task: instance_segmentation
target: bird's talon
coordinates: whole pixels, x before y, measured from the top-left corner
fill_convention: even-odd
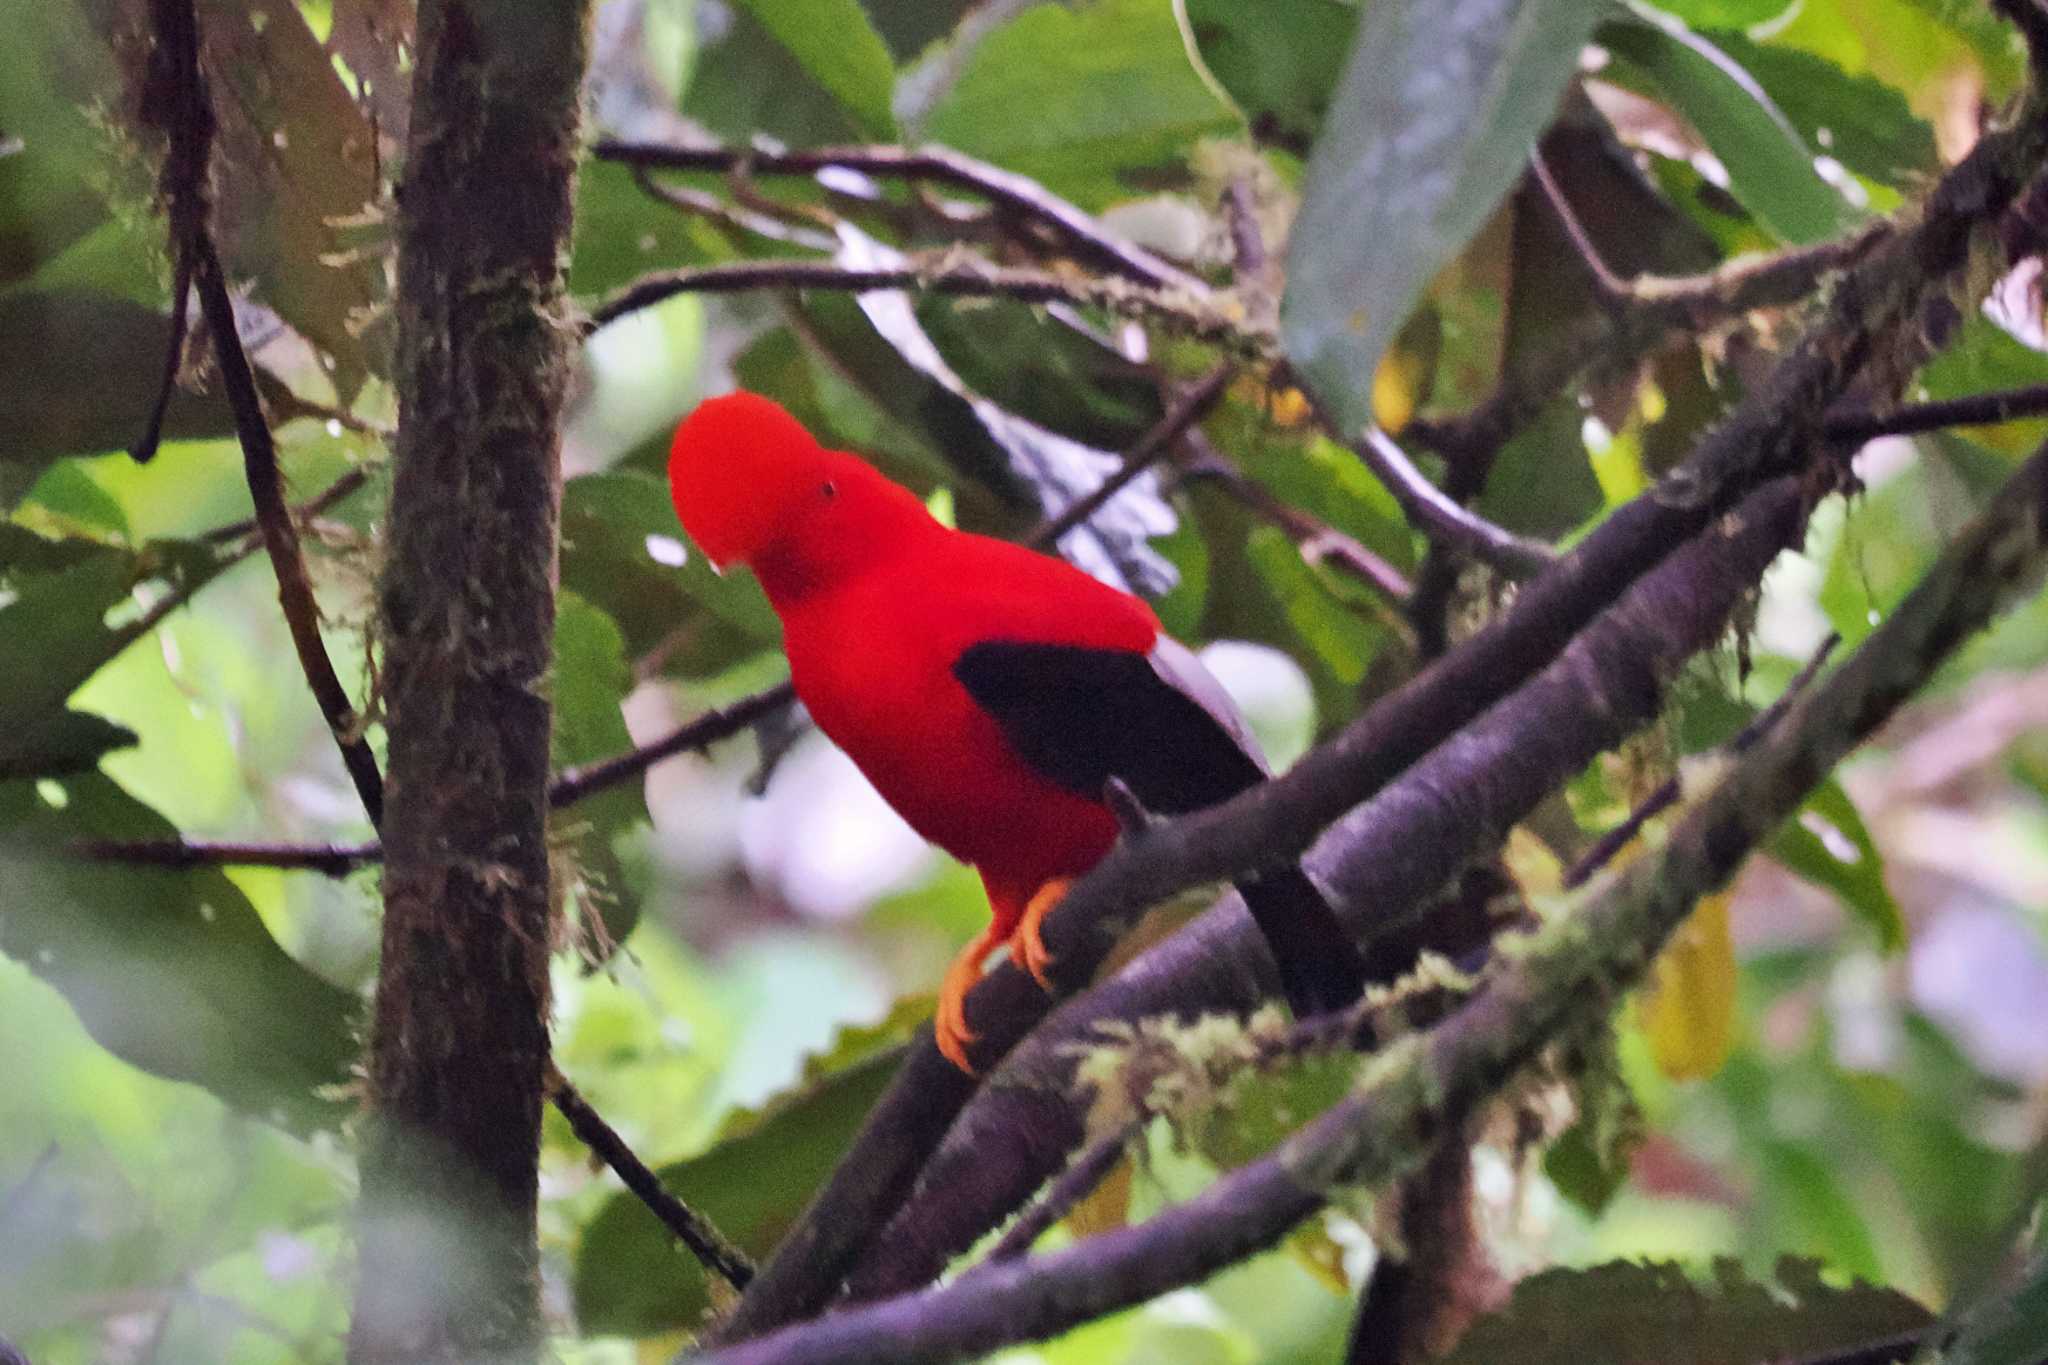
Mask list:
[[[1026,970],[1048,994],[1056,992],[1048,973],[1056,957],[1045,947],[1041,934],[1043,919],[1063,898],[1071,883],[1070,878],[1058,878],[1046,883],[1033,895],[1009,941],[1011,959]]]
[[[967,1058],[967,1047],[980,1036],[967,1022],[964,1004],[966,995],[979,980],[983,963],[998,941],[991,926],[960,952],[949,966],[942,981],[934,1019],[934,1041],[943,1055],[969,1077],[977,1074]]]

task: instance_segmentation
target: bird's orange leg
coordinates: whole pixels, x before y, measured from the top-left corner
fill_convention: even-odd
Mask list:
[[[1033,894],[1009,940],[1010,959],[1025,969],[1046,991],[1051,992],[1054,988],[1047,974],[1054,959],[1042,942],[1041,927],[1045,915],[1063,899],[1074,879],[1061,877],[1046,882]]]
[[[935,1041],[942,1054],[970,1077],[976,1073],[967,1058],[966,1047],[979,1036],[967,1024],[963,999],[981,977],[983,963],[1002,941],[993,921],[978,937],[961,950],[949,966],[942,980],[934,1022]]]

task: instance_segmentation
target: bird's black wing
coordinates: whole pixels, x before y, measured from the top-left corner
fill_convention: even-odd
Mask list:
[[[956,660],[952,671],[978,705],[993,718],[1019,756],[1055,785],[1098,801],[1110,777],[1119,778],[1148,811],[1173,816],[1217,804],[1264,779],[1264,763],[1220,687],[1183,647],[1163,638],[1153,654],[1054,644],[988,640],[970,647]],[[1285,867],[1240,882],[1240,889],[1279,966],[1283,987],[1298,1016],[1350,1005],[1362,989],[1367,971],[1355,945],[1321,895],[1298,867]]]
[[[1265,773],[1257,758],[1195,695],[1172,683],[1150,655],[1066,645],[991,641],[970,646],[955,663],[952,671],[978,705],[995,720],[1012,747],[1033,768],[1057,786],[1098,801],[1110,776],[1120,778],[1148,811],[1176,815],[1214,804],[1260,781]]]

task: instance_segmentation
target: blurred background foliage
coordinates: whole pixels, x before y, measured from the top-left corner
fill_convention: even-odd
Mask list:
[[[153,463],[131,462],[167,341],[168,281],[149,150],[121,93],[139,55],[139,4],[0,4],[0,717],[0,1331],[38,1362],[338,1360],[347,1298],[354,1063],[376,952],[376,879],[247,866],[180,872],[52,860],[22,850],[78,837],[360,841],[370,832],[291,658],[270,572],[236,524],[251,511],[225,409],[193,364]],[[1777,1275],[1782,1257],[1891,1286],[1936,1310],[1979,1284],[2039,1189],[2048,1100],[2048,599],[2038,599],[1963,654],[1696,928],[1691,985],[1618,1017],[1611,1089],[1540,1159],[1488,1137],[1477,1186],[1491,1254],[1505,1270],[1638,1258]],[[577,934],[556,964],[557,1062],[641,1154],[745,1246],[764,1253],[836,1158],[983,905],[974,878],[925,849],[816,735],[776,731],[675,761],[558,815],[564,909]],[[601,759],[780,678],[774,621],[748,579],[713,577],[683,543],[661,477],[667,429],[697,398],[738,384],[777,396],[829,441],[862,450],[963,525],[1015,535],[1098,479],[1214,357],[1205,347],[1072,307],[767,294],[677,299],[605,326],[583,350],[566,440],[557,760]],[[942,143],[1032,177],[1128,236],[1212,279],[1230,267],[1223,187],[1248,183],[1276,258],[1360,10],[1342,0],[983,0],[609,0],[600,8],[592,119],[620,138]],[[1677,273],[1842,232],[1924,188],[2022,77],[2024,56],[1984,7],[1956,0],[1676,0],[1607,17],[1545,152],[1618,270]],[[368,475],[308,524],[330,647],[365,696],[389,404],[387,190],[404,129],[405,0],[200,0],[223,119],[216,214],[296,496]],[[1317,436],[1288,395],[1240,377],[1201,430],[1233,468],[1310,522],[1271,517],[1212,479],[1143,479],[1067,552],[1154,597],[1170,628],[1202,645],[1283,764],[1413,668],[1414,634],[1329,548],[1340,537],[1412,576],[1427,548],[1352,454]],[[1858,464],[1869,491],[1824,508],[1805,549],[1773,570],[1743,644],[1693,666],[1659,732],[1582,775],[1517,873],[1531,891],[1688,753],[1724,739],[1833,631],[1861,639],[2045,425],[1876,442]],[[1516,531],[1566,537],[1640,489],[1739,393],[1773,318],[1690,337],[1553,405],[1505,450],[1477,506]],[[1524,194],[1484,224],[1399,324],[1368,400],[1387,424],[1465,410],[1597,309],[1576,260]],[[774,181],[770,235],[659,202],[619,163],[585,163],[570,286],[587,303],[652,269],[841,248],[855,220],[887,250],[958,236],[1003,251],[1006,224],[960,201],[857,178]],[[1369,1211],[1353,1208],[1215,1280],[1002,1360],[1232,1362],[1331,1359],[1370,1254]],[[720,1297],[550,1113],[542,1190],[548,1304],[569,1361],[661,1359]],[[2038,278],[2010,280],[1917,385],[1932,398],[2047,380]],[[1156,1125],[1129,1185],[1129,1215],[1187,1196],[1244,1146]],[[725,199],[734,187],[703,174],[663,182]]]

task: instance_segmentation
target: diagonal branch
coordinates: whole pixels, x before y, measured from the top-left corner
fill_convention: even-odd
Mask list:
[[[640,1199],[707,1269],[720,1276],[735,1291],[743,1290],[755,1273],[751,1260],[703,1216],[665,1188],[657,1176],[550,1063],[547,1079],[550,1097],[577,1137],[611,1168],[634,1195]]]
[[[1166,413],[1127,452],[1121,465],[1096,488],[1035,528],[1025,539],[1025,544],[1042,549],[1054,545],[1065,533],[1089,519],[1123,489],[1167,455],[1184,434],[1203,420],[1220,399],[1237,370],[1228,360],[1217,365],[1191,387],[1174,398]]]
[[[1730,760],[1661,850],[1597,885],[1581,906],[1536,934],[1480,994],[1430,1031],[1399,1041],[1376,1058],[1363,1085],[1268,1156],[1230,1173],[1198,1197],[1145,1223],[1098,1236],[1056,1255],[974,1267],[943,1288],[850,1308],[702,1358],[709,1365],[953,1360],[1020,1341],[1039,1339],[1215,1272],[1275,1242],[1343,1184],[1378,1185],[1412,1167],[1443,1136],[1503,1088],[1550,1043],[1599,1019],[1636,980],[1700,897],[1727,883],[1749,852],[1798,806],[1816,781],[1891,714],[1962,641],[2017,595],[2048,560],[2048,448],[2043,449],[1848,663],[1814,690],[1746,757]]]

